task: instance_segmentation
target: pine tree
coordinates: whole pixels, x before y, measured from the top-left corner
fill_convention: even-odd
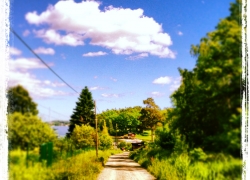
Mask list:
[[[79,98],[78,97],[78,102],[76,102],[76,107],[74,110],[70,120],[70,123],[67,135],[69,138],[72,133],[75,127],[75,125],[83,125],[81,124],[87,125],[87,124],[93,127],[95,127],[95,121],[94,106],[94,102],[92,98],[92,94],[91,93],[86,86],[85,87],[82,91]]]

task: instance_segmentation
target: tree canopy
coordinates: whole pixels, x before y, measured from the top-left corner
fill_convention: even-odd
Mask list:
[[[182,79],[182,83],[178,90],[172,94],[172,101],[175,108],[172,113],[174,120],[171,124],[173,129],[179,130],[182,135],[185,135],[187,141],[191,147],[202,147],[206,150],[220,152],[225,151],[235,155],[240,153],[240,130],[241,108],[240,96],[241,64],[241,26],[239,8],[241,1],[237,0],[237,2],[231,5],[230,9],[231,13],[229,17],[220,20],[215,30],[207,34],[207,36],[201,39],[200,44],[191,46],[191,54],[197,59],[196,66],[193,70],[179,69]]]
[[[75,127],[75,125],[79,125],[78,126],[85,124],[83,125],[90,125],[91,127],[95,127],[95,121],[94,106],[94,101],[93,101],[91,92],[89,91],[87,87],[85,87],[82,91],[79,98],[78,97],[78,102],[76,102],[76,107],[73,111],[73,113],[71,116],[70,123],[68,131],[67,136],[70,136],[73,131]]]
[[[20,147],[22,149],[26,149],[27,145],[31,148],[38,147],[40,144],[48,142],[53,141],[57,138],[57,135],[55,131],[46,123],[42,122],[42,120],[36,116],[34,115],[28,114],[24,114],[24,115],[18,112],[15,112],[15,113],[8,115],[8,139],[10,144],[10,148],[13,149]]]
[[[20,85],[18,85],[8,89],[7,93],[8,101],[8,112],[10,113],[19,112],[23,114],[28,113],[32,113],[30,114],[36,115],[38,114],[37,105],[32,99],[29,94],[29,93],[25,88]]]
[[[163,114],[162,114],[160,109],[158,105],[156,105],[153,98],[148,98],[142,102],[147,106],[143,108],[142,108],[140,112],[140,114],[141,114],[139,118],[141,122],[143,128],[146,129],[151,129],[152,133],[151,132],[152,137],[152,141],[154,141],[154,134],[156,127],[157,123],[162,122],[163,120]]]

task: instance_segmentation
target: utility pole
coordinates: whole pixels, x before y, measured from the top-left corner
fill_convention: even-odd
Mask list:
[[[98,159],[98,136],[97,123],[96,109],[96,101],[94,101],[95,107],[95,117],[96,131],[96,156]]]

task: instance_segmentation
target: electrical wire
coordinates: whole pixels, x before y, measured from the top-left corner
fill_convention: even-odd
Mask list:
[[[10,27],[10,31],[24,44],[37,58],[53,73],[61,80],[70,88],[75,92],[79,94],[75,89],[71,86],[62,78],[50,67],[49,68],[49,64],[48,66],[47,63],[40,58],[30,47],[15,31],[11,28]]]
[[[71,86],[61,77],[44,61],[37,55],[25,41],[13,30],[15,29],[10,28],[10,30],[23,44],[37,57],[48,69],[62,81],[70,88],[75,92],[78,94],[80,94]],[[100,112],[97,106],[96,107],[97,109],[99,113],[100,113]],[[56,113],[61,115],[61,114],[54,111]]]

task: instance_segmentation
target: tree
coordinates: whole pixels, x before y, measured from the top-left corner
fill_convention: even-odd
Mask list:
[[[19,147],[22,149],[26,149],[28,145],[30,149],[37,147],[41,144],[48,142],[53,142],[57,139],[57,135],[55,131],[46,123],[42,122],[42,120],[38,117],[31,114],[24,114],[24,115],[18,112],[15,112],[15,113],[8,115],[8,139],[10,143],[10,148],[14,149]]]
[[[139,118],[144,129],[150,128],[151,130],[151,140],[154,141],[154,134],[156,127],[157,123],[158,123],[163,121],[163,117],[159,107],[156,105],[153,99],[154,98],[148,98],[142,102],[147,106],[144,108],[142,108],[140,112],[141,116]]]
[[[95,142],[94,144],[95,133],[96,135],[94,128],[88,125],[80,125],[82,126],[75,125],[75,127],[70,137],[72,140],[74,144],[77,149],[85,148],[94,146]]]
[[[29,93],[25,88],[20,85],[17,85],[17,86],[9,88],[7,92],[8,102],[8,112],[10,113],[19,112],[23,114],[28,113],[32,113],[30,114],[36,115],[38,114],[37,105],[32,99],[29,94]]]
[[[89,124],[91,127],[95,127],[95,121],[94,106],[94,101],[93,101],[91,92],[89,91],[87,87],[85,87],[82,91],[79,98],[78,97],[78,102],[76,102],[76,107],[74,110],[72,115],[71,116],[70,123],[67,135],[67,137],[70,137],[75,127],[75,125],[77,125],[79,126],[83,124],[85,125]]]
[[[173,128],[179,130],[181,134],[185,135],[187,141],[191,148],[202,147],[208,151],[220,152],[223,151],[236,156],[240,156],[240,129],[241,109],[240,90],[241,68],[241,26],[239,8],[241,1],[237,0],[230,8],[231,13],[229,17],[221,20],[213,32],[208,33],[206,37],[202,38],[199,45],[192,46],[191,53],[197,60],[196,67],[191,71],[179,69],[182,79],[182,83],[179,89],[173,93],[172,100],[175,107],[172,114],[176,119],[171,123]]]

